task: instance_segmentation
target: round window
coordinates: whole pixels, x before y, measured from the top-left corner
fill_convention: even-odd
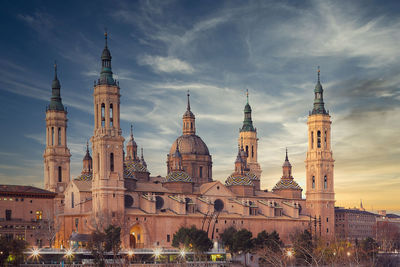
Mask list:
[[[134,201],[133,197],[129,195],[125,195],[124,197],[124,201],[125,207],[131,207],[133,205]]]
[[[214,202],[214,210],[219,212],[223,210],[224,206],[224,204],[222,200],[218,199],[217,198]]]

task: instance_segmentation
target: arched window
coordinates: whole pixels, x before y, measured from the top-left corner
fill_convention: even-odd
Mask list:
[[[254,146],[252,144],[252,152],[251,155],[252,153],[251,157],[254,158]]]
[[[74,208],[74,194],[75,193],[71,192],[71,208]]]
[[[58,168],[58,182],[62,182],[62,168],[60,165]]]
[[[190,125],[190,129],[193,130],[193,123],[191,121]]]
[[[315,188],[315,176],[313,176],[312,179],[312,188]]]
[[[51,144],[52,145],[54,145],[54,127],[52,127],[51,130],[51,141],[52,139]]]
[[[101,105],[101,126],[104,127],[105,125],[105,105],[103,102]]]
[[[324,181],[324,189],[327,189],[327,177],[325,174]]]
[[[110,127],[113,127],[113,104],[110,104],[110,111],[109,109],[110,115]]]
[[[245,148],[247,156],[249,155],[249,149],[247,144],[246,147],[247,148]]]
[[[201,179],[203,176],[203,168],[201,165],[199,168],[199,175]]]
[[[162,197],[158,196],[156,196],[156,208],[157,210],[162,209],[162,208],[164,205],[164,201]]]
[[[112,153],[110,153],[110,171],[114,171],[114,154]]]
[[[61,145],[61,129],[59,126],[58,131],[58,145]]]
[[[311,149],[313,149],[314,145],[314,143],[313,130],[311,133]]]
[[[324,141],[325,146],[323,147],[327,148],[327,130],[326,132],[325,130]]]
[[[317,133],[317,147],[320,148],[321,148],[321,133],[319,130]]]

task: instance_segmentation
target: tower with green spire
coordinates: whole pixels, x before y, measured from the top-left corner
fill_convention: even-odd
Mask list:
[[[249,103],[249,93],[246,89],[246,104],[244,110],[244,119],[242,127],[239,130],[239,134],[238,145],[242,147],[246,153],[247,157],[247,165],[251,172],[253,173],[260,179],[262,171],[259,164],[257,160],[258,142],[257,133],[256,129],[253,125],[252,116],[252,111],[251,107]],[[259,187],[255,190],[260,190],[259,186],[260,182],[256,183]]]
[[[66,134],[67,124],[67,112],[62,103],[60,91],[61,89],[60,82],[57,75],[57,65],[54,63],[54,78],[52,82],[52,94],[50,102],[46,109],[46,146],[43,157],[44,157],[44,180],[45,189],[54,192],[58,193],[58,197],[64,198],[63,193],[70,178],[70,159],[71,155],[67,145],[67,138]]]
[[[335,219],[334,214],[335,199],[334,184],[334,162],[331,144],[331,118],[328,112],[325,110],[323,98],[323,89],[320,80],[320,70],[318,66],[318,79],[314,91],[315,95],[313,109],[309,114],[307,123],[308,127],[308,147],[306,161],[306,207],[312,217],[320,219],[320,235],[328,239],[334,238],[334,233],[335,229],[334,224]]]

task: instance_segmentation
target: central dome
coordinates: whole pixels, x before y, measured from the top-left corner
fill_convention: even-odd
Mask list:
[[[183,154],[188,154],[205,155],[209,155],[209,151],[207,146],[199,136],[195,135],[183,135],[179,137],[178,137],[172,145],[170,151],[170,155],[172,155],[175,153],[177,144],[178,144],[178,148],[180,153]]]

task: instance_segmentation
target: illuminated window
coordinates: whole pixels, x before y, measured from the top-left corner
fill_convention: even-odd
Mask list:
[[[36,220],[42,220],[42,211],[36,211]]]

